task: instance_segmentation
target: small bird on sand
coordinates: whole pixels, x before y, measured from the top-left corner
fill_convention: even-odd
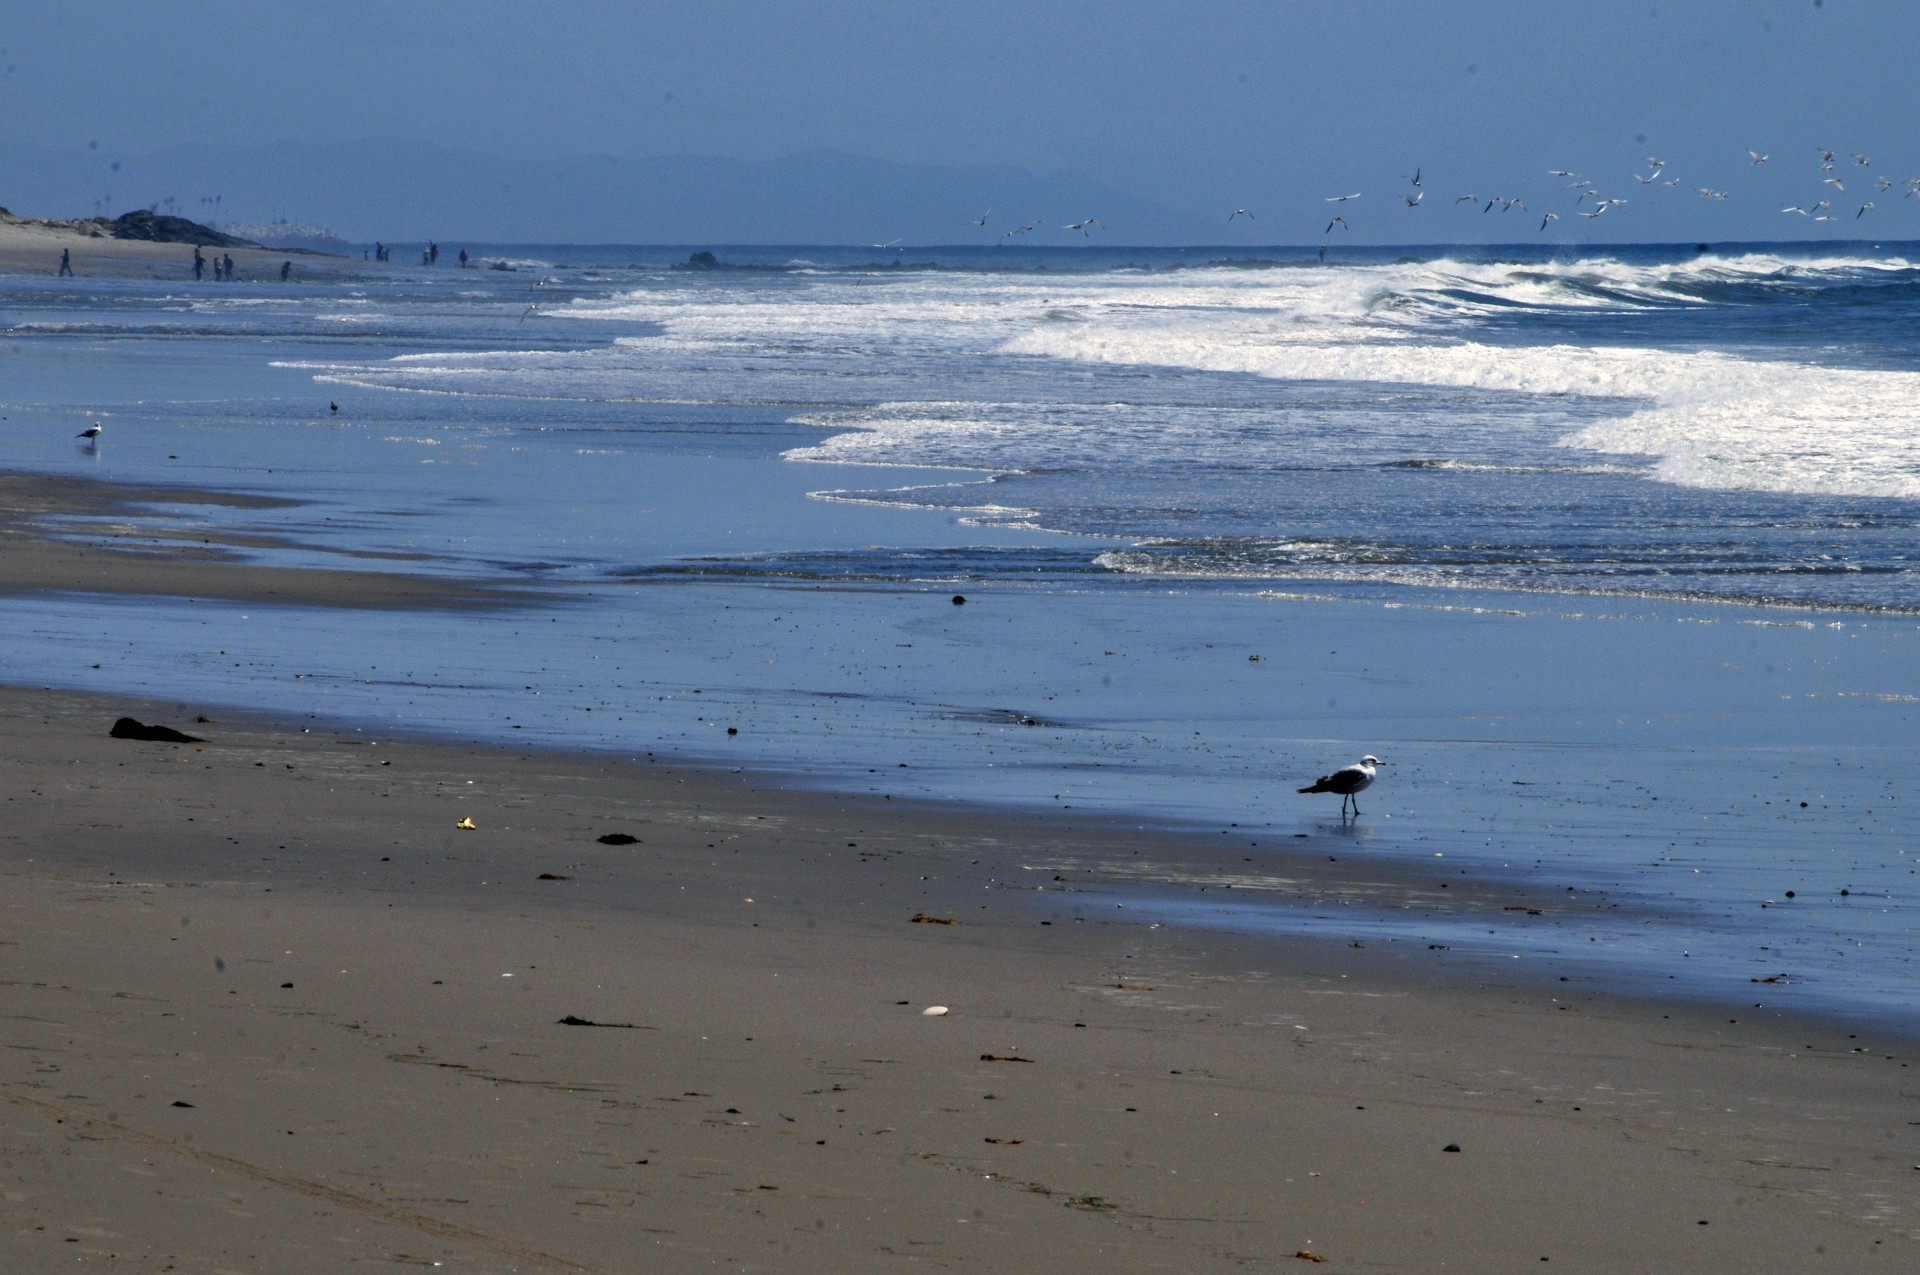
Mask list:
[[[1318,778],[1312,785],[1298,789],[1300,793],[1334,792],[1343,796],[1342,817],[1344,818],[1351,801],[1353,815],[1358,816],[1357,793],[1369,787],[1374,780],[1377,768],[1381,760],[1369,754],[1356,763],[1341,768]]]
[[[79,433],[76,437],[90,442],[97,439],[102,434],[102,426],[100,422],[96,421]]]

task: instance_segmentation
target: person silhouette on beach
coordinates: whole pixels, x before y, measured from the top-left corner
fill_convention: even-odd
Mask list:
[[[70,249],[63,249],[57,277],[72,277],[74,273],[71,267],[70,258]]]
[[[204,274],[205,260],[198,245],[194,249],[193,262],[192,266],[194,279],[198,281],[203,280]]]
[[[428,249],[428,264],[437,264],[439,252],[437,243],[430,241]]]
[[[280,271],[280,278],[283,283],[290,279],[291,265],[291,261],[283,261]]]
[[[224,268],[226,280],[231,283],[235,277],[235,269],[234,262],[230,254],[224,254]]]
[[[469,256],[467,251],[464,247],[460,249],[458,257],[460,268],[467,268],[469,264]]]
[[[212,258],[213,277],[215,282],[224,281],[225,277],[224,270],[221,258],[217,255]]]

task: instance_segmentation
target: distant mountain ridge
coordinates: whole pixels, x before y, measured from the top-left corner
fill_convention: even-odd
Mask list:
[[[143,155],[109,157],[102,151],[55,151],[0,142],[0,203],[39,215],[71,217],[149,207],[209,222],[267,223],[287,218],[331,228],[348,239],[668,243],[997,243],[1009,230],[1032,223],[1033,242],[1079,241],[1067,225],[1093,217],[1105,224],[1091,231],[1107,243],[1181,244],[1219,235],[1218,219],[1144,199],[1075,173],[1037,174],[1013,167],[904,163],[821,150],[766,160],[677,155],[640,159],[599,156],[516,159],[389,138],[333,145],[240,146],[184,145]]]

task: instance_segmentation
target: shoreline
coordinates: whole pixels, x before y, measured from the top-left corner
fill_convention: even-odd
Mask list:
[[[534,589],[518,590],[495,582],[372,569],[270,566],[247,562],[239,551],[250,548],[312,548],[282,539],[249,536],[184,524],[173,530],[134,529],[118,517],[135,512],[152,522],[155,504],[224,508],[284,508],[296,501],[197,487],[123,483],[0,469],[0,594],[79,592],[119,595],[154,595],[248,603],[359,609],[462,609],[527,605],[555,599]],[[43,522],[53,516],[71,521],[58,537]]]
[[[1375,953],[1125,921],[1109,896],[1021,871],[1065,848],[1115,855],[1198,841],[1103,823],[768,789],[758,780],[589,756],[399,740],[128,699],[8,689],[0,765],[9,795],[0,927],[11,974],[0,990],[14,1060],[0,1087],[16,1190],[0,1207],[0,1248],[24,1264],[114,1256],[206,1268],[267,1251],[284,1271],[337,1269],[343,1251],[360,1260],[460,1260],[473,1270],[620,1270],[645,1250],[666,1262],[871,1270],[914,1256],[998,1270],[1227,1270],[1304,1251],[1344,1265],[1416,1270],[1573,1260],[1583,1269],[1745,1270],[1823,1251],[1852,1270],[1920,1241],[1910,1182],[1911,1053],[1874,1033],[1570,990],[1500,986],[1461,969],[1431,980]],[[120,711],[189,729],[204,743],[160,746],[106,737]],[[1038,883],[1082,918],[1035,916]]]
[[[725,686],[707,680],[705,696],[694,683],[688,711],[701,714],[702,738],[648,731],[645,718],[637,719],[638,736],[650,740],[649,760],[723,776],[747,772],[755,782],[857,800],[863,792],[928,820],[973,817],[1072,819],[1130,836],[1152,830],[1163,853],[1124,867],[1095,854],[1053,857],[1050,864],[1094,882],[1132,909],[1184,930],[1208,930],[1255,943],[1368,946],[1381,961],[1398,952],[1410,978],[1428,978],[1412,954],[1439,972],[1460,967],[1516,987],[1550,988],[1556,981],[1697,1008],[1748,1005],[1747,996],[1765,990],[1765,1011],[1833,1024],[1887,1021],[1884,987],[1831,982],[1840,972],[1817,962],[1807,969],[1785,948],[1768,957],[1769,944],[1793,941],[1792,934],[1750,936],[1752,923],[1698,914],[1701,899],[1665,893],[1658,874],[1598,875],[1528,857],[1577,850],[1581,836],[1632,837],[1663,830],[1609,815],[1578,814],[1586,823],[1555,831],[1563,815],[1499,832],[1510,848],[1477,855],[1480,831],[1510,821],[1502,779],[1475,780],[1474,737],[1458,735],[1445,751],[1458,754],[1427,780],[1424,798],[1386,788],[1388,806],[1367,820],[1337,826],[1304,803],[1229,809],[1245,828],[1218,811],[1178,814],[1135,788],[1131,799],[1052,804],[1032,783],[997,790],[967,783],[928,741],[893,740],[886,766],[904,754],[915,769],[877,774],[866,746],[833,765],[805,764],[806,756],[749,748],[733,759],[709,741],[721,719],[740,721],[754,737],[775,726],[750,721],[751,697],[732,705]],[[299,503],[282,498],[180,487],[113,483],[96,480],[0,473],[0,596],[71,592],[113,599],[108,611],[133,617],[142,597],[173,605],[214,599],[251,628],[270,623],[271,613],[239,609],[293,605],[285,620],[306,627],[358,611],[534,616],[544,604],[565,604],[572,585],[538,591],[499,583],[395,571],[356,571],[245,562],[236,551],[257,544],[257,536],[191,528],[177,535],[132,531],[112,519],[145,503],[276,508]],[[441,718],[425,698],[404,714],[380,716],[337,696],[315,696],[312,678],[336,691],[351,668],[296,664],[279,672],[294,679],[287,692],[254,701],[223,698],[217,688],[238,664],[217,663],[195,681],[176,669],[177,693],[220,711],[263,721],[306,719],[335,731],[365,731],[417,743],[536,750],[555,756],[633,761],[628,745],[570,736],[535,717],[524,742],[482,717]],[[1461,614],[1461,608],[1388,602],[1333,618],[1341,646],[1366,647],[1392,612],[1397,626]],[[36,671],[10,679],[18,685],[51,680],[77,694],[100,694],[107,700],[139,699],[161,689],[136,675],[118,691],[99,691],[85,674],[69,678],[36,664]],[[1719,954],[1647,948],[1634,923],[1659,923],[1666,938],[1720,934]],[[1558,622],[1474,606],[1474,624],[1451,639],[1484,643],[1486,617],[1518,630],[1525,646],[1530,625]],[[79,546],[53,540],[36,520],[54,511],[82,519],[101,540]],[[920,590],[862,595],[858,623],[890,624],[868,606],[878,597],[883,611],[919,598]],[[1463,823],[1421,807],[1453,798],[1449,788],[1483,807]],[[1545,759],[1494,734],[1479,742],[1490,758]],[[171,661],[158,627],[162,610],[142,606],[148,633],[141,646]],[[213,617],[191,606],[190,633],[203,655]],[[1577,761],[1556,763],[1559,784],[1591,788]],[[1895,1032],[1903,1039],[1920,1038],[1920,1020],[1895,1012]],[[800,599],[777,590],[757,603],[775,611],[789,611]],[[516,732],[526,704],[509,700],[502,707]],[[1436,846],[1453,856],[1444,867],[1423,857]],[[1661,985],[1677,969],[1687,970],[1687,982],[1670,989]],[[1578,789],[1568,788],[1560,800],[1591,805]],[[116,643],[92,657],[125,660]],[[747,623],[738,595],[732,599],[736,622]],[[124,536],[138,544],[133,552],[112,548]],[[180,545],[205,539],[210,545],[182,553]],[[1735,824],[1722,837],[1755,835]],[[1742,767],[1720,764],[1742,785]],[[692,613],[700,623],[713,612],[710,604]],[[953,712],[958,721],[973,721],[978,712]],[[1833,913],[1832,926],[1856,924]],[[1705,957],[1680,967],[1675,957]],[[55,596],[54,612],[71,609]],[[1788,864],[1789,883],[1802,870]],[[1758,836],[1779,836],[1757,824]],[[1735,880],[1735,892],[1755,887]]]

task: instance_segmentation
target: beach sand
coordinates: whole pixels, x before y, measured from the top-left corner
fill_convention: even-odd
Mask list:
[[[0,272],[57,275],[63,250],[69,251],[75,278],[192,278],[193,245],[96,237],[70,223],[38,218],[0,219]],[[240,280],[277,280],[282,263],[293,262],[294,278],[310,278],[317,274],[332,279],[367,268],[367,263],[313,253],[260,248],[203,249],[211,280],[211,261],[216,254],[232,255]]]
[[[1371,1271],[1908,1269],[1920,1231],[1912,1054],[1859,1029],[1495,980],[1482,966],[1331,943],[1251,937],[1135,921],[1098,874],[1029,870],[1040,864],[1167,858],[1205,867],[1216,846],[1113,822],[794,792],[764,777],[695,771],[653,761],[386,739],[332,724],[20,687],[1,692],[0,983],[0,1268],[311,1271],[440,1265],[470,1271],[796,1270],[1203,1271],[1305,1266]],[[1307,891],[1414,889],[1372,863],[1272,859]],[[205,742],[157,745],[108,737],[121,714],[190,731]],[[312,573],[311,598],[367,603],[341,573]],[[112,554],[101,571],[134,589],[150,555]],[[232,564],[231,596],[244,596],[252,569]]]

